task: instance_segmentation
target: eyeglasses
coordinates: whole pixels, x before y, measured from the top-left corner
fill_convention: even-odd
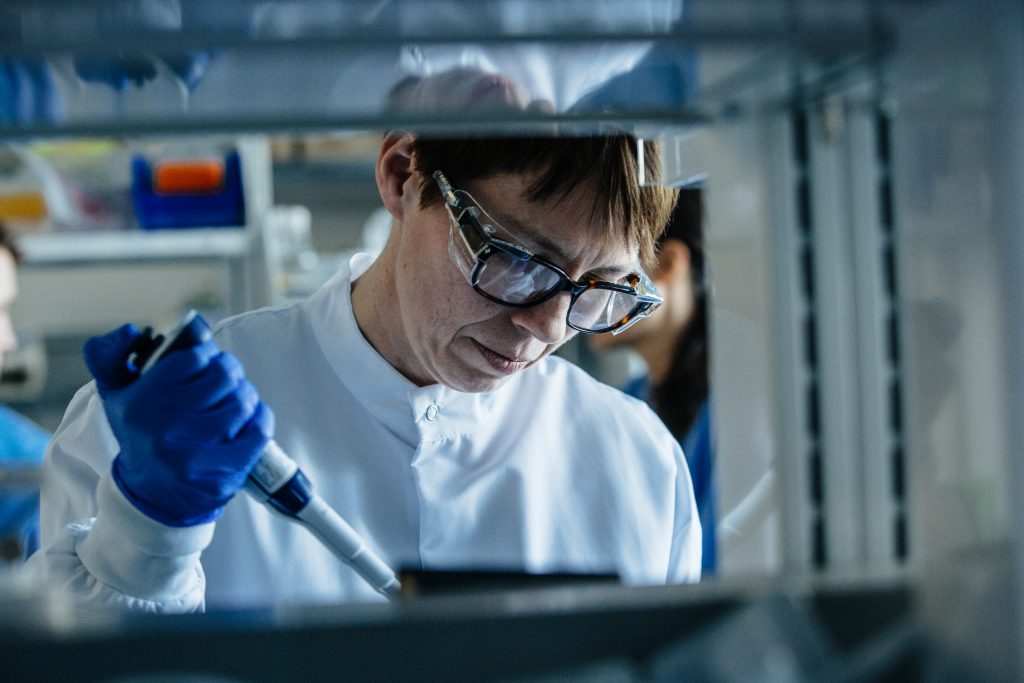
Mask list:
[[[569,292],[571,297],[566,323],[572,328],[585,333],[621,332],[652,313],[663,301],[648,276],[640,269],[625,275],[614,283],[587,277],[577,281],[571,279],[564,270],[515,243],[515,238],[484,211],[469,193],[453,187],[439,169],[432,174],[440,190],[451,221],[449,236],[449,254],[474,290],[489,300],[512,307],[528,307],[540,304],[563,292]]]

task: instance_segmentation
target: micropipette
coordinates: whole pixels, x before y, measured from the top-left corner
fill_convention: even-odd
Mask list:
[[[399,593],[400,585],[394,573],[383,560],[370,549],[354,529],[313,490],[312,484],[290,456],[271,440],[249,474],[245,486],[247,492],[279,514],[304,526],[341,560],[350,566],[375,589],[390,599]],[[152,336],[152,331],[147,329],[134,348],[127,361],[142,374],[169,352],[192,347],[212,340],[212,329],[195,310],[190,310],[172,330],[163,335]]]

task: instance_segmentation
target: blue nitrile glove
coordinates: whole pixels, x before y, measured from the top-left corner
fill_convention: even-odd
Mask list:
[[[114,57],[98,56],[77,57],[72,61],[77,75],[85,81],[108,85],[118,92],[123,92],[132,84],[140,88],[159,76],[157,61],[163,61],[166,65],[190,92],[195,90],[205,74],[211,60],[211,52],[196,50],[191,51],[177,51],[156,56],[152,56],[139,52],[123,52]]]
[[[85,362],[95,379],[109,423],[122,449],[113,463],[113,478],[122,492],[137,509],[165,525],[180,527],[213,521],[242,485],[273,433],[274,421],[272,411],[260,401],[255,388],[245,380],[242,367],[235,357],[220,350],[211,342],[167,354],[141,377],[126,361],[141,332],[133,325],[126,325],[108,334],[89,339],[84,348]]]
[[[190,92],[195,90],[205,74],[210,64],[212,53],[198,50],[192,50],[163,55],[163,60],[171,70],[182,82]]]
[[[74,68],[78,76],[88,82],[105,83],[119,92],[125,91],[130,83],[140,88],[147,82],[157,78],[157,68],[153,58],[139,51],[128,51],[119,54],[115,57],[97,56],[76,57],[73,61]]]
[[[13,59],[0,57],[0,124],[28,126],[55,122],[59,118],[61,110],[59,96],[49,67],[43,59]]]

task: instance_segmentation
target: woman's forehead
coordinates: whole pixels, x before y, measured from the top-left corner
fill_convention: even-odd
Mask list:
[[[536,249],[538,254],[556,263],[571,266],[581,266],[587,269],[605,269],[630,270],[638,264],[638,246],[628,244],[624,227],[615,225],[600,207],[603,203],[592,188],[580,187],[565,195],[556,196],[533,202],[526,193],[532,179],[530,175],[510,174],[474,181],[470,191],[481,206],[500,226],[525,242],[524,246]]]

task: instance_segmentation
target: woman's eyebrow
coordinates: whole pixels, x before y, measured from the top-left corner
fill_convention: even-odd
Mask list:
[[[524,246],[535,246],[551,261],[563,268],[571,257],[558,245],[548,239],[543,235],[523,224],[513,218],[509,218],[500,220],[500,225],[506,226],[517,237],[522,236],[532,244]],[[635,265],[622,265],[616,264],[592,269],[588,272],[599,274],[625,274],[631,272],[635,269]]]
[[[537,231],[532,229],[514,218],[509,217],[501,220],[501,225],[505,226],[518,237],[520,236],[525,238],[547,256],[556,258],[563,262],[569,260],[569,255],[558,245],[553,242]]]
[[[605,267],[593,269],[589,272],[600,279],[612,281],[620,278],[634,271],[636,268],[624,266],[611,266],[609,267]]]

